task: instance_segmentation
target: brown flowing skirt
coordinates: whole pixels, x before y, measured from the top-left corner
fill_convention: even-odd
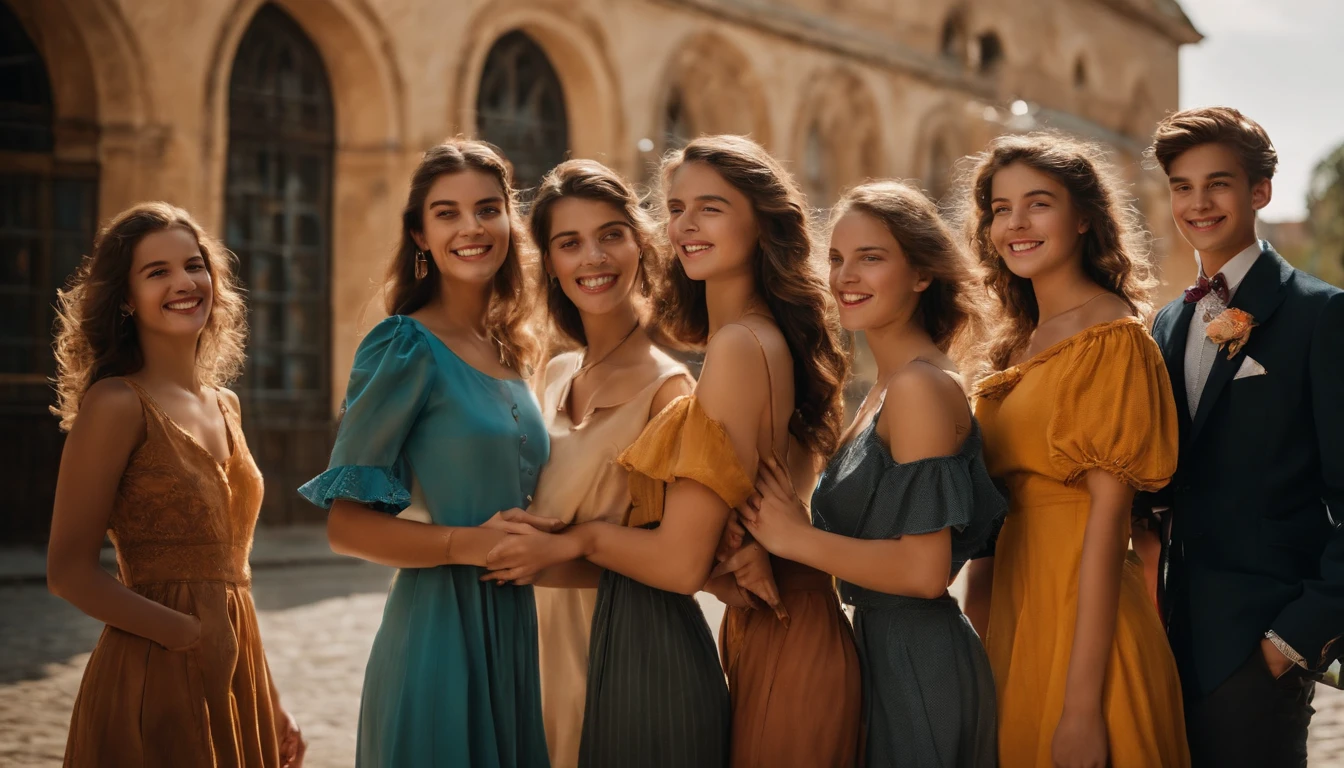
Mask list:
[[[861,668],[850,624],[841,609],[829,575],[791,561],[772,557],[775,579],[790,620],[787,628],[771,611],[734,608],[726,610],[720,634],[720,654],[729,684],[732,705],[731,768],[851,768],[859,763],[862,708]]]
[[[208,768],[274,768],[280,764],[269,676],[248,586],[218,581],[137,584],[133,589],[152,600],[199,617],[202,623],[201,639],[185,649],[169,650],[146,638],[106,626],[86,668],[72,716],[64,763],[65,767]]]

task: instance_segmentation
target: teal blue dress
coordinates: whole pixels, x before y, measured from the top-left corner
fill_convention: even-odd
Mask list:
[[[328,470],[299,489],[313,503],[328,509],[335,499],[348,499],[393,515],[410,505],[413,475],[435,524],[474,527],[501,510],[526,506],[549,452],[548,436],[536,401],[523,380],[493,378],[468,365],[416,320],[392,315],[369,332],[356,353],[343,416]],[[536,614],[532,588],[481,583],[482,568],[456,565],[418,569],[401,569],[395,574],[366,669],[358,728],[357,765],[373,768],[471,766],[478,768],[549,766],[541,711]]]

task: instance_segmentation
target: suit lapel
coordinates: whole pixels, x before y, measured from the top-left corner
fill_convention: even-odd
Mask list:
[[[1285,296],[1285,285],[1294,269],[1266,243],[1260,257],[1250,269],[1229,305],[1248,312],[1257,326],[1264,326]],[[1190,444],[1197,439],[1223,389],[1233,377],[1247,354],[1248,344],[1229,360],[1224,350],[1219,350],[1201,395],[1198,410],[1194,416],[1190,434]]]
[[[1182,436],[1189,431],[1192,416],[1189,411],[1189,400],[1185,387],[1185,357],[1187,346],[1189,329],[1196,307],[1196,303],[1182,303],[1174,313],[1175,317],[1173,321],[1167,324],[1166,333],[1158,339],[1159,347],[1163,353],[1177,407]]]

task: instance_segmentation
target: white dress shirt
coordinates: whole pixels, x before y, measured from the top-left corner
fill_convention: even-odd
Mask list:
[[[1188,331],[1184,362],[1184,382],[1191,419],[1196,414],[1204,387],[1219,349],[1205,334],[1208,324],[1226,309],[1226,304],[1211,290],[1198,301]],[[1262,252],[1262,244],[1257,240],[1226,263],[1220,271],[1228,285],[1229,302],[1241,283]],[[1196,251],[1195,256],[1200,275],[1205,275],[1200,254]]]

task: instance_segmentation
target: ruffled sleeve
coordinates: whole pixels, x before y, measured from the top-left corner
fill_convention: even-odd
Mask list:
[[[958,455],[931,458],[902,464],[893,462],[884,451],[875,451],[884,460],[868,512],[858,531],[858,538],[879,539],[931,533],[951,528],[954,570],[974,555],[984,550],[1007,510],[1007,503],[989,476],[981,456],[978,426]]]
[[[1092,469],[1106,470],[1137,490],[1154,491],[1164,487],[1175,472],[1178,452],[1178,421],[1171,383],[1160,350],[1140,321],[1117,323],[1079,343],[1071,352],[1047,429],[1050,465],[1060,480],[1070,485],[1078,483]]]
[[[629,485],[633,504],[627,524],[637,526],[662,521],[665,485],[678,478],[691,479],[706,486],[731,507],[739,506],[753,491],[752,479],[743,468],[723,427],[706,414],[692,394],[676,399],[651,420],[634,443],[617,458],[617,462],[630,472]]]
[[[392,316],[379,323],[365,338],[357,350],[348,385],[344,409],[328,469],[298,489],[301,494],[314,504],[327,509],[337,499],[351,500],[387,513],[398,514],[410,504],[410,472],[401,450],[430,394],[435,363],[426,339],[413,321],[401,316]]]

